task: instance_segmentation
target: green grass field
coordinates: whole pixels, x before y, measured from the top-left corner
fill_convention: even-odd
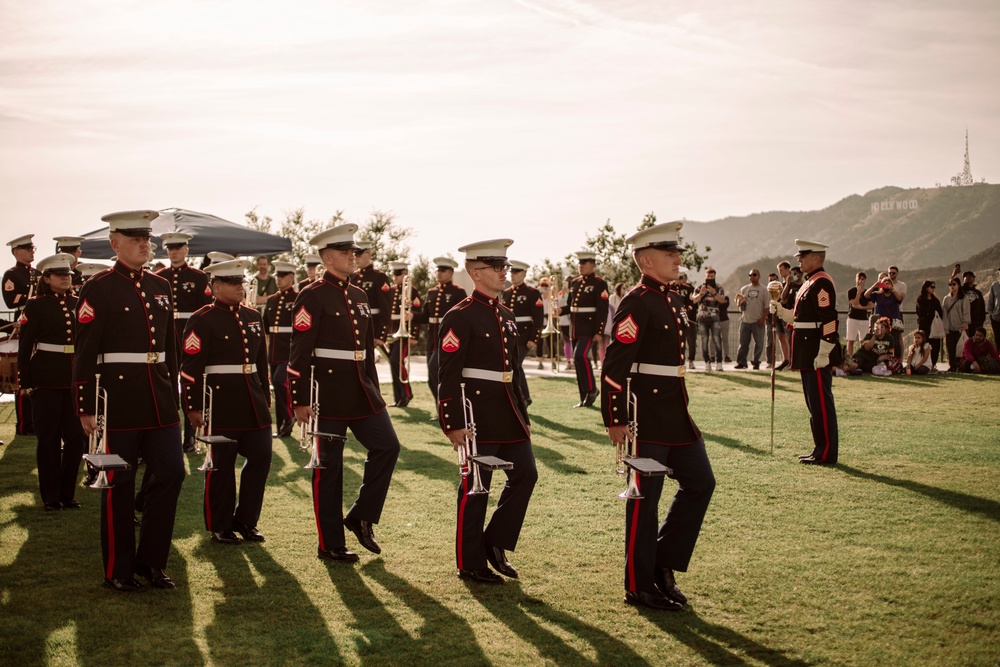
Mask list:
[[[362,554],[357,565],[317,561],[306,455],[292,439],[277,442],[260,529],[268,536],[264,545],[223,546],[209,541],[201,515],[201,456],[189,458],[190,474],[182,491],[169,570],[179,588],[128,595],[102,589],[97,492],[80,489],[83,510],[45,513],[38,498],[33,438],[13,438],[11,403],[1,405],[0,496],[0,665],[276,665],[280,664],[447,665],[997,665],[1000,653],[1000,378],[965,377],[835,379],[841,442],[840,465],[832,469],[797,465],[796,455],[810,450],[807,418],[796,374],[778,375],[774,454],[769,453],[770,378],[761,372],[689,375],[692,413],[705,435],[718,483],[690,570],[677,579],[692,601],[683,613],[643,612],[622,603],[623,483],[613,472],[613,455],[596,410],[569,409],[577,394],[571,378],[532,380],[534,443],[540,477],[518,549],[511,557],[522,578],[497,587],[470,587],[455,576],[453,553],[457,472],[454,455],[430,416],[431,396],[423,384],[408,410],[390,408],[403,448],[377,535],[383,556],[368,554],[348,533],[348,546]],[[363,449],[350,441],[345,484],[350,502],[360,481]]]

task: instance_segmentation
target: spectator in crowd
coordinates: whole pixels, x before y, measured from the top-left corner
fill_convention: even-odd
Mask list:
[[[959,370],[963,372],[991,374],[1000,374],[1000,356],[992,343],[987,340],[985,327],[980,326],[975,329],[972,337],[967,340],[964,346]]]
[[[848,301],[850,305],[847,321],[847,357],[853,357],[855,343],[861,341],[870,330],[868,316],[874,307],[865,295],[865,285],[867,277],[864,272],[857,272],[856,277],[856,284],[848,292]]]
[[[774,352],[774,320],[776,315],[768,313],[765,319],[765,359],[767,368],[771,368],[776,359]],[[768,274],[766,283],[764,283],[765,287],[773,282],[778,282],[779,279],[778,274],[772,272]]]
[[[254,277],[256,281],[256,298],[255,302],[258,310],[262,311],[270,295],[277,293],[278,289],[275,276],[271,272],[271,262],[269,257],[265,256],[257,256],[256,263],[257,272]]]
[[[609,296],[608,303],[609,307],[606,321],[600,346],[600,361],[603,368],[607,345],[609,344],[612,330],[612,325],[615,313],[618,305],[624,296],[626,291],[626,287],[624,283],[619,282],[614,287],[613,291]]]
[[[997,270],[997,279],[991,286],[987,304],[987,308],[991,321],[991,325],[994,336],[994,341],[1000,342],[1000,267]]]
[[[759,369],[761,356],[764,350],[764,327],[770,298],[764,286],[760,284],[760,272],[754,268],[749,271],[750,283],[741,287],[736,297],[736,303],[741,312],[740,319],[740,341],[735,369],[746,369],[749,350],[749,344],[752,336],[754,343],[754,353],[752,365],[755,370]]]
[[[685,348],[685,356],[688,361],[688,367],[694,369],[694,359],[696,355],[698,326],[695,317],[695,305],[693,301],[694,288],[688,280],[687,272],[682,268],[677,281],[674,284],[674,289],[682,298],[685,304],[685,315],[684,320],[686,329],[684,338]]]
[[[574,366],[572,345],[570,337],[570,316],[567,308],[565,314],[560,314],[559,319],[559,327],[561,336],[563,343],[563,358],[566,363],[566,370],[575,370]],[[560,290],[557,295],[557,305],[560,313],[563,313],[565,307],[568,303],[567,288],[569,284],[571,277],[566,277],[564,280],[564,289]]]
[[[965,271],[963,275],[963,281],[962,290],[969,303],[970,323],[970,330],[973,331],[977,328],[985,326],[986,316],[986,304],[982,292],[976,287],[975,280],[975,274],[971,271]]]
[[[949,293],[944,298],[942,304],[943,316],[946,333],[946,344],[950,370],[954,371],[958,369],[961,352],[957,348],[962,332],[967,331],[971,321],[968,306],[968,302],[961,293],[960,284],[956,276],[949,280]]]
[[[882,317],[875,321],[872,333],[867,334],[858,347],[854,357],[855,364],[862,372],[876,373],[876,367],[882,365],[886,370],[877,374],[890,374],[894,369],[899,370],[899,360],[894,355],[894,343],[891,333],[891,323],[888,318]]]
[[[725,308],[728,301],[723,287],[716,282],[716,270],[712,267],[706,267],[705,274],[705,281],[699,288],[691,300],[698,306],[697,315],[697,322],[700,333],[703,356],[708,371],[713,370],[711,365],[714,355],[718,370],[723,370],[722,361],[722,346],[721,325],[719,317],[720,309]]]
[[[897,266],[889,266],[887,271],[888,277],[893,289],[893,293],[897,299],[897,303],[902,304],[907,293],[907,284],[897,278],[899,270]]]
[[[727,295],[726,305],[719,308],[720,328],[720,334],[722,345],[722,350],[715,349],[712,353],[717,358],[717,362],[721,364],[722,362],[729,363],[733,362],[729,354],[729,300]]]
[[[772,352],[775,336],[782,354],[782,361],[776,370],[784,370],[790,363],[790,352],[789,341],[785,325],[776,314],[768,316],[768,356],[769,364],[777,359]],[[777,280],[781,282],[784,289],[792,280],[792,268],[790,262],[782,261],[777,266]],[[790,308],[794,306],[782,302],[782,306]]]
[[[902,353],[902,339],[903,321],[896,290],[888,274],[883,272],[879,274],[879,279],[865,292],[865,296],[874,304],[873,316],[876,320],[883,317],[889,318],[891,325],[891,332],[895,345],[895,355],[898,359]]]
[[[913,343],[908,347],[905,365],[907,374],[910,375],[923,375],[931,373],[935,370],[931,361],[932,351],[932,347],[927,341],[926,333],[922,330],[918,329],[913,334]]]
[[[917,298],[915,308],[917,317],[918,329],[926,334],[924,338],[928,338],[931,349],[931,364],[935,368],[939,359],[941,339],[937,337],[929,337],[932,327],[935,315],[944,319],[940,301],[935,294],[936,282],[926,279],[922,284],[920,293]]]

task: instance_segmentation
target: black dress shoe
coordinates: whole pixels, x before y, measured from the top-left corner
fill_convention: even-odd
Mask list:
[[[459,578],[464,580],[491,585],[504,583],[503,578],[489,569],[487,566],[476,570],[469,570],[459,569],[458,574]]]
[[[185,453],[190,453],[195,452],[196,448],[196,443],[193,437],[190,437],[185,440],[182,447],[182,451]]]
[[[359,558],[358,554],[347,550],[346,547],[337,547],[327,550],[317,549],[317,557],[324,560],[347,562],[357,562]]]
[[[47,502],[43,504],[45,511],[57,511],[62,509],[61,503],[56,502]]]
[[[582,399],[579,403],[572,406],[573,408],[577,408],[586,407],[585,401],[586,400]]]
[[[177,588],[175,584],[165,572],[159,568],[144,566],[136,566],[136,573],[149,581],[151,587],[161,589],[170,589]]]
[[[673,571],[668,568],[657,568],[655,579],[656,588],[666,597],[682,604],[686,604],[688,600],[687,596],[680,590],[676,583]]]
[[[113,578],[105,579],[103,583],[104,586],[120,592],[137,592],[143,590],[143,586],[133,577],[120,579],[118,578]]]
[[[775,370],[777,371],[781,371],[787,368],[790,364],[789,360],[785,360],[780,364],[779,364]]]
[[[626,591],[624,599],[625,603],[634,606],[643,606],[659,610],[676,611],[683,609],[683,604],[664,596],[659,593],[653,593],[642,591]]]
[[[344,520],[344,526],[353,532],[363,547],[372,552],[377,554],[381,554],[381,549],[374,537],[373,530],[371,522],[348,516]]]
[[[291,436],[294,428],[294,422],[290,421],[285,423],[278,429],[278,437],[282,438]]]
[[[231,530],[228,531],[212,532],[211,535],[212,540],[224,544],[240,544],[242,540]]]
[[[65,509],[80,509],[81,505],[79,501],[73,500],[68,501],[62,501],[62,507]]]
[[[587,394],[586,398],[584,399],[583,404],[586,408],[587,407],[593,406],[595,401],[599,394],[599,390],[595,389],[595,390]]]
[[[234,523],[233,528],[236,532],[240,533],[245,540],[249,541],[262,543],[265,542],[265,536],[255,527],[249,527],[243,524],[238,523]]]
[[[503,549],[490,545],[486,545],[486,556],[488,561],[497,572],[511,578],[518,579],[518,572],[507,559]]]
[[[734,366],[735,369],[747,369],[747,365],[745,364],[739,364],[739,363]]]
[[[810,453],[811,454],[800,455],[797,457],[800,461],[804,459],[811,458],[814,456]]]
[[[396,403],[395,407],[403,408],[407,407],[410,402],[412,399],[412,397],[408,397],[402,399]]]
[[[831,465],[835,464],[835,461],[825,461],[812,456],[807,457],[799,459],[799,463],[809,465]]]

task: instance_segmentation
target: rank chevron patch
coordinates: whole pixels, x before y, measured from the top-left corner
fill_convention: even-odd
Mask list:
[[[820,289],[817,295],[817,303],[820,308],[825,308],[830,306],[831,302],[830,294],[824,289]]]
[[[193,331],[187,336],[184,342],[184,351],[188,354],[196,354],[201,351],[202,342],[199,336]]]
[[[95,312],[93,308],[87,300],[83,300],[79,306],[77,319],[79,323],[84,324],[88,323],[94,320],[95,316]]]
[[[627,344],[634,343],[637,339],[638,331],[638,327],[631,314],[627,318],[621,321],[616,328],[615,335],[616,339],[622,343]]]
[[[456,352],[460,347],[460,340],[453,330],[454,329],[450,329],[442,339],[441,347],[444,352]]]
[[[293,325],[296,330],[301,331],[306,331],[311,328],[312,322],[311,314],[302,306],[294,316]]]

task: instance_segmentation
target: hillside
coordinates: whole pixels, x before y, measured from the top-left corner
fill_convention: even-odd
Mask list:
[[[972,186],[923,189],[881,188],[862,195],[852,195],[822,210],[803,212],[769,212],[702,223],[686,222],[683,232],[685,240],[696,242],[700,247],[711,246],[710,262],[725,276],[749,260],[772,257],[779,253],[795,254],[794,239],[801,238],[825,242],[831,246],[829,259],[854,266],[886,266],[891,263],[902,268],[943,266],[962,258],[969,258],[1000,241],[1000,184],[977,184]]]

